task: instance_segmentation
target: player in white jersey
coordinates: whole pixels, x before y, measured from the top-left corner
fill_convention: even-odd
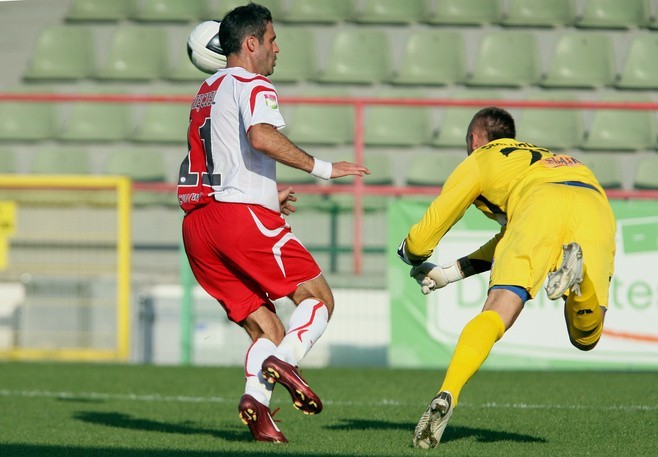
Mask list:
[[[322,402],[299,374],[297,365],[325,330],[334,306],[333,295],[315,260],[294,235],[282,215],[296,210],[292,204],[296,199],[291,188],[276,189],[276,161],[303,170],[323,179],[370,174],[364,166],[348,162],[325,162],[313,157],[292,143],[277,130],[286,126],[279,110],[276,90],[267,77],[273,72],[278,49],[270,11],[261,5],[250,3],[230,11],[221,22],[219,37],[221,46],[227,57],[227,66],[203,82],[191,107],[188,135],[189,152],[181,165],[178,188],[179,201],[185,213],[183,224],[183,241],[192,270],[199,284],[224,307],[229,318],[244,328],[253,342],[246,355],[245,365],[246,387],[238,408],[240,416],[257,441],[288,442],[274,422],[269,409],[272,390],[277,382],[289,391],[295,407],[308,414],[320,413]],[[291,316],[287,333],[271,301],[288,296],[297,306]]]

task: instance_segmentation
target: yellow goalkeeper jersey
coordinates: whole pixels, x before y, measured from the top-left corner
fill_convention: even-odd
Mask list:
[[[406,240],[406,249],[411,259],[421,259],[428,258],[440,240],[453,225],[463,216],[469,205],[473,204],[491,218],[496,220],[504,226],[513,217],[517,203],[532,186],[539,183],[580,183],[595,189],[603,195],[604,191],[589,168],[568,155],[556,154],[546,149],[512,139],[499,139],[482,146],[466,157],[447,179],[440,194],[431,204],[420,221],[411,228]],[[504,231],[503,226],[503,231],[476,252],[476,257],[491,260],[496,243]]]

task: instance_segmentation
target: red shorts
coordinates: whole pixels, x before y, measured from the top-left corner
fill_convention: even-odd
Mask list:
[[[281,214],[261,206],[235,203],[212,202],[185,215],[183,222],[183,238],[185,249],[192,271],[199,284],[224,307],[230,320],[240,323],[263,304],[274,311],[272,301],[290,294],[302,283],[315,278],[321,274],[321,270],[309,252],[294,235]]]

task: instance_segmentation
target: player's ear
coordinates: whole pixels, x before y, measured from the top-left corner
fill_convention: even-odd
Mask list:
[[[250,35],[246,37],[246,43],[247,49],[251,52],[253,52],[256,48],[258,43],[258,39],[254,36]]]

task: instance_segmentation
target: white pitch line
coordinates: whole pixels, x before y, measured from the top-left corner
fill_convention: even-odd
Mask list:
[[[237,399],[212,396],[208,397],[190,396],[168,396],[157,394],[122,394],[91,392],[77,392],[29,390],[12,390],[0,389],[0,397],[49,398],[91,400],[161,402],[188,403],[235,403]],[[498,403],[494,402],[478,403],[461,402],[460,407],[472,409],[482,408],[489,409],[521,409],[594,410],[632,412],[639,411],[653,411],[658,410],[658,405],[619,405],[603,406],[574,404],[570,405],[547,404],[509,403]],[[322,402],[326,405],[345,406],[366,406],[415,407],[424,404],[388,399],[373,400],[372,401],[326,400]],[[287,403],[281,400],[274,400],[273,403]]]

